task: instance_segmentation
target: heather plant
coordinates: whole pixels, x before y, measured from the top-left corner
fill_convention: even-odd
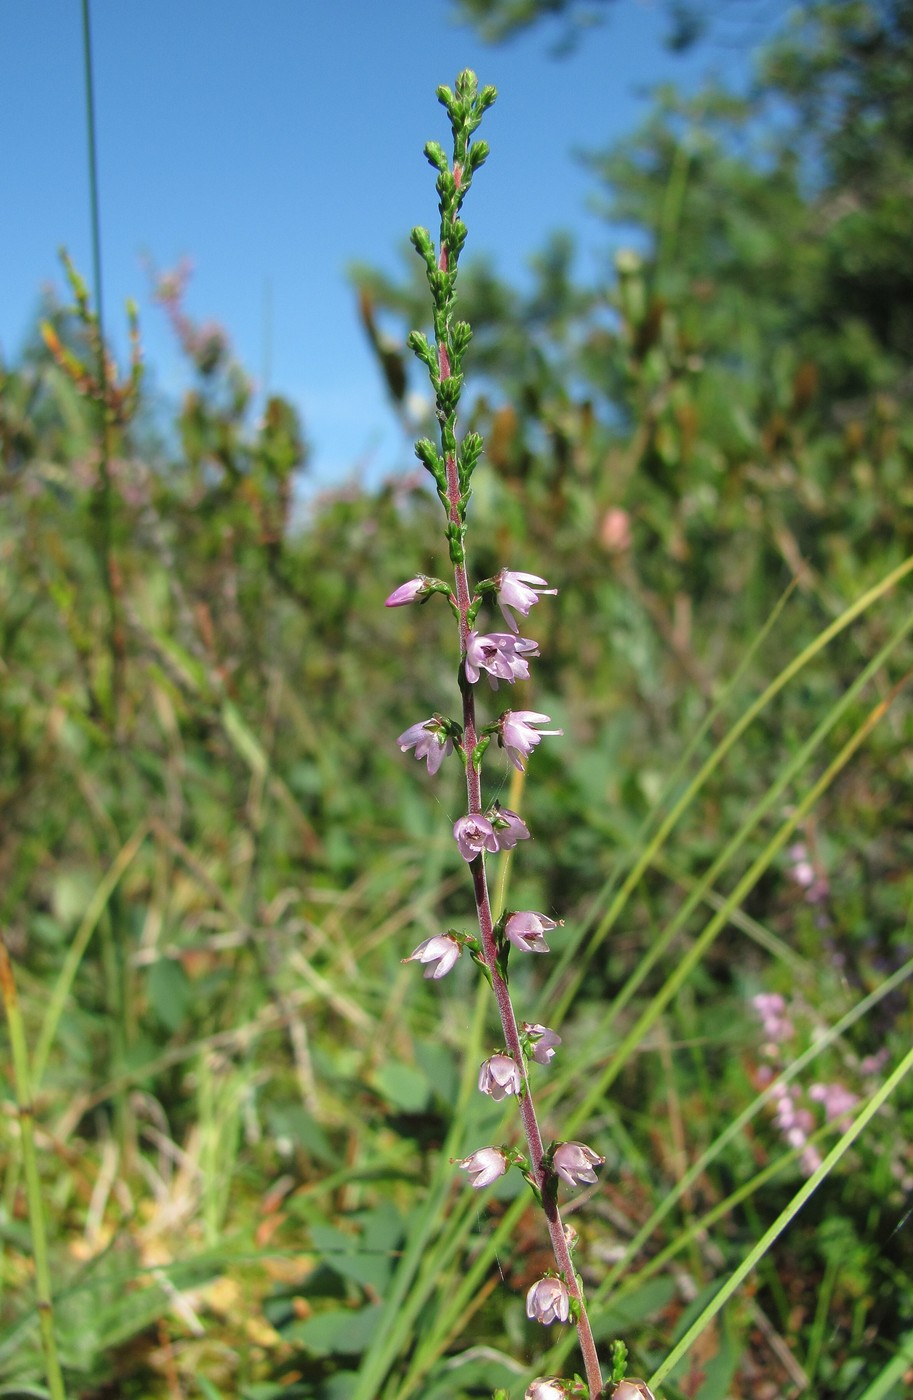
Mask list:
[[[499,1386],[543,1400],[586,1386],[550,1236],[514,1084],[530,1084],[562,1222],[576,1224],[587,1311],[609,1393],[621,1371],[620,1335],[647,1381],[619,1380],[617,1400],[636,1400],[644,1383],[672,1400],[815,1395],[821,1400],[901,1400],[911,1384],[909,925],[909,524],[901,511],[910,408],[882,362],[879,396],[837,403],[783,357],[766,367],[748,354],[778,320],[782,287],[743,264],[766,243],[713,238],[714,218],[777,223],[776,197],[701,146],[685,180],[665,121],[630,167],[643,201],[668,214],[662,260],[628,255],[587,321],[557,242],[538,262],[532,291],[515,303],[461,259],[459,313],[475,330],[465,362],[481,392],[459,395],[460,422],[487,435],[467,512],[472,547],[463,564],[472,619],[452,704],[441,693],[456,654],[457,575],[440,562],[440,500],[415,473],[305,496],[295,482],[307,452],[290,404],[258,405],[222,334],[187,319],[181,270],[158,288],[192,370],[175,418],[149,437],[149,377],[127,424],[108,356],[110,545],[105,546],[99,468],[100,332],[87,301],[48,317],[69,360],[44,342],[0,376],[0,912],[9,960],[0,959],[11,1051],[0,1119],[0,1388],[13,1394],[275,1400],[477,1400]],[[481,838],[498,972],[512,999],[524,1061],[494,1018],[481,926],[464,928]],[[798,549],[814,566],[777,602]],[[467,754],[464,692],[475,704],[475,749]],[[529,1292],[554,1321],[526,1318]],[[466,791],[477,756],[480,804]]]
[[[605,1158],[588,1145],[574,1140],[544,1143],[529,1070],[530,1062],[549,1065],[563,1041],[548,1025],[518,1020],[508,978],[511,956],[549,953],[547,938],[560,922],[533,910],[493,909],[486,861],[530,838],[530,829],[518,812],[483,795],[483,763],[493,739],[520,774],[543,738],[562,734],[541,711],[508,708],[487,724],[477,714],[476,701],[483,672],[492,690],[530,679],[530,659],[540,655],[537,641],[519,635],[520,623],[543,598],[558,591],[538,574],[503,567],[493,576],[471,584],[467,548],[468,506],[484,443],[476,432],[458,438],[457,418],[463,384],[463,361],[472,329],[455,315],[459,258],[468,232],[460,214],[474,176],[488,155],[488,143],[472,138],[497,94],[492,87],[478,88],[475,75],[468,69],[458,76],[454,90],[441,86],[437,96],[447,111],[453,134],[452,163],[438,143],[428,142],[424,153],[437,172],[441,232],[437,248],[426,228],[414,228],[411,241],[424,263],[432,301],[433,346],[421,331],[412,332],[408,345],[428,370],[440,429],[440,446],[420,438],[415,453],[429,472],[444,510],[453,583],[421,574],[397,587],[386,600],[388,608],[426,603],[438,594],[449,604],[458,625],[460,720],[436,714],[407,728],[396,741],[436,774],[447,756],[456,751],[465,771],[467,812],[453,824],[453,837],[471,875],[477,932],[450,931],[422,941],[407,960],[425,965],[425,978],[442,979],[466,951],[479,966],[493,990],[504,1044],[481,1065],[477,1088],[496,1102],[516,1097],[527,1153],[508,1145],[478,1147],[459,1162],[475,1189],[483,1189],[513,1167],[521,1171],[542,1209],[555,1265],[531,1284],[526,1295],[526,1316],[546,1326],[571,1319],[576,1329],[587,1382],[545,1376],[529,1385],[526,1400],[553,1400],[572,1395],[603,1396],[603,1377],[580,1277],[572,1257],[576,1233],[563,1222],[558,1203],[559,1181],[572,1188],[593,1183]],[[509,630],[484,632],[476,626],[483,608],[496,603]],[[625,1380],[619,1370],[617,1394],[650,1393],[641,1382]]]
[[[423,964],[426,978],[437,982],[453,970],[464,950],[480,965],[496,996],[504,1043],[483,1064],[477,1087],[496,1100],[519,1098],[527,1154],[508,1144],[481,1146],[459,1161],[476,1188],[488,1187],[513,1168],[522,1171],[546,1212],[557,1268],[532,1284],[527,1295],[527,1315],[547,1324],[570,1317],[577,1323],[590,1392],[600,1395],[602,1382],[589,1350],[592,1331],[581,1294],[575,1292],[549,1206],[556,1179],[593,1182],[601,1157],[581,1142],[543,1144],[530,1091],[529,1062],[545,1044],[545,1063],[551,1064],[560,1041],[542,1020],[518,1028],[507,979],[508,961],[518,954],[546,953],[558,923],[549,914],[492,904],[485,866],[529,837],[526,821],[495,798],[483,802],[482,764],[494,738],[520,774],[553,720],[541,711],[505,711],[488,725],[478,720],[475,702],[486,674],[493,688],[525,682],[540,651],[538,640],[519,635],[520,623],[553,587],[554,576],[517,572],[497,561],[496,572],[470,587],[466,546],[467,507],[482,442],[473,430],[457,440],[456,421],[469,328],[453,318],[453,290],[465,229],[458,215],[472,176],[485,157],[484,143],[469,144],[478,110],[468,120],[457,95],[441,90],[456,134],[452,166],[434,143],[425,152],[437,169],[442,221],[438,249],[423,229],[412,234],[433,295],[434,345],[414,331],[407,343],[430,373],[441,431],[440,449],[423,438],[415,451],[432,476],[444,513],[454,583],[423,573],[400,585],[386,601],[393,607],[427,603],[439,593],[453,611],[459,627],[460,719],[437,713],[408,727],[397,740],[435,775],[455,753],[465,769],[467,812],[453,824],[453,837],[472,874],[478,933],[453,928],[422,941],[407,960]],[[811,811],[877,723],[880,710],[859,718],[853,735],[772,835],[758,842],[756,832],[826,737],[848,711],[862,688],[904,641],[910,628],[906,619],[747,814],[678,909],[670,910],[663,930],[613,1002],[604,1025],[611,1025],[668,951],[691,915],[745,846],[752,858],[730,895],[627,1031],[608,1068],[574,1116],[578,1122],[594,1108],[720,933],[740,901],[747,897],[788,842],[792,869],[810,907],[821,903],[823,884],[810,893],[801,835]],[[708,1300],[650,1380],[668,1377],[819,1185],[860,1137],[871,1118],[911,1067],[908,1055],[885,1084],[869,1082],[863,1110],[851,1117],[861,1101],[819,1081],[809,1091],[826,1121],[809,1145],[810,1118],[793,1113],[796,1091],[790,1083],[806,1061],[782,1060],[775,1076],[760,1074],[761,1092],[747,1114],[772,1106],[790,1152],[778,1166],[795,1161],[808,1179],[716,1295]],[[733,724],[681,796],[661,798],[653,834],[647,829],[629,874],[597,899],[585,956],[575,968],[562,956],[548,988],[562,993],[555,1011],[560,1017],[651,864],[662,864],[669,835],[747,728],[815,656],[911,569],[907,559],[803,647]],[[596,1295],[597,1304],[629,1291],[622,1271],[652,1227],[649,1221],[605,1277]],[[616,508],[603,518],[604,548],[623,555],[630,547],[630,518]],[[724,1148],[746,1117],[739,1115],[684,1177],[670,1199],[687,1198],[698,1172]],[[550,1376],[533,1381],[526,1394],[534,1399],[573,1393],[583,1382]],[[620,1352],[613,1354],[613,1379],[620,1395],[648,1392],[645,1383],[623,1378]],[[482,631],[483,608],[498,604],[510,632]],[[704,733],[717,727],[725,699],[710,714],[681,766],[685,767]],[[843,1134],[826,1157],[817,1147],[827,1125]],[[622,294],[631,296],[639,265],[633,258],[622,280]],[[500,499],[517,505],[517,482]],[[760,1171],[746,1189],[750,1195],[768,1175]],[[569,1176],[564,1170],[563,1150],[574,1156]],[[641,1281],[653,1271],[649,1266],[636,1272]],[[653,1225],[665,1215],[666,1204],[652,1218]],[[568,1353],[560,1344],[549,1360]],[[825,1032],[815,1054],[835,1032]]]

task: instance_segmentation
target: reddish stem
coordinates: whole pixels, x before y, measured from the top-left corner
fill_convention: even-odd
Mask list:
[[[480,853],[470,864],[483,955],[491,977],[507,1050],[519,1068],[522,1079],[519,1106],[527,1143],[531,1173],[540,1191],[554,1255],[570,1294],[580,1305],[576,1325],[590,1396],[595,1400],[602,1394],[602,1379],[597,1350],[560,1215],[549,1181],[550,1172],[545,1166],[543,1141],[530,1089],[526,1061],[508,986],[499,970],[484,855]],[[482,815],[481,776],[471,759],[477,743],[474,689],[464,678],[461,686],[463,701],[463,738],[466,766],[468,813]],[[466,565],[462,562],[454,565],[461,652],[465,658],[470,630],[467,617],[471,602]],[[456,459],[450,454],[446,459],[448,519],[460,528],[460,492]],[[442,377],[448,360],[445,347],[438,345],[438,351]]]

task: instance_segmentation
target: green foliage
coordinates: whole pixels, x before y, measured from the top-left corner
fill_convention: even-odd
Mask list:
[[[90,305],[48,312],[51,335],[0,376],[0,906],[29,1054],[58,1341],[70,1395],[297,1397],[321,1400],[522,1395],[534,1349],[521,1298],[541,1265],[527,1192],[502,1179],[485,1200],[455,1186],[450,1160],[512,1131],[472,1086],[487,1028],[461,965],[434,996],[402,959],[420,940],[466,920],[451,841],[428,807],[459,811],[457,764],[416,792],[415,771],[392,742],[419,695],[446,707],[445,608],[382,610],[405,569],[447,574],[436,500],[410,477],[306,496],[307,442],[292,405],[274,398],[254,420],[249,384],[218,328],[189,325],[174,284],[161,296],[188,356],[188,388],[173,425],[160,425],[136,369],[108,374],[108,533],[100,527],[99,388]],[[590,162],[610,216],[637,230],[592,286],[578,282],[571,239],[556,234],[522,293],[465,259],[450,331],[474,422],[461,456],[483,577],[506,565],[540,571],[562,588],[542,620],[542,667],[520,703],[550,712],[567,737],[536,756],[537,825],[509,901],[567,919],[548,967],[511,966],[525,1003],[582,1049],[550,1069],[545,1102],[609,1158],[605,1187],[588,1200],[581,1253],[605,1348],[623,1331],[633,1372],[648,1376],[804,1189],[806,1166],[778,1129],[768,1070],[794,1083],[822,1159],[842,1134],[807,1091],[839,1082],[869,1105],[908,1048],[911,886],[909,574],[913,429],[909,389],[911,23],[899,3],[810,5],[771,55],[753,98],[660,96],[642,133]],[[903,1080],[691,1349],[664,1396],[750,1395],[802,1385],[822,1400],[903,1395],[913,1323],[908,1208],[913,1100]],[[0,1385],[40,1394],[42,1376],[15,1089],[6,1077],[0,1161]],[[426,321],[428,262],[399,283],[362,271],[363,312],[405,328]],[[749,1003],[758,991],[783,993],[795,1031],[774,1064]],[[567,1371],[568,1341],[552,1335],[541,1373]],[[412,341],[423,372],[439,368],[425,341]]]
[[[499,42],[512,37],[535,24],[544,17],[564,17],[569,40],[573,38],[576,29],[585,29],[604,15],[605,8],[614,0],[454,0],[455,9],[459,16],[477,27],[484,38],[490,42]]]

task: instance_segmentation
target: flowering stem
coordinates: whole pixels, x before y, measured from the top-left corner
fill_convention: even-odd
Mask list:
[[[408,344],[427,369],[435,394],[441,450],[425,438],[416,443],[416,453],[432,475],[447,519],[446,533],[455,586],[449,600],[458,620],[460,653],[459,684],[462,700],[462,732],[459,739],[466,767],[467,814],[453,830],[471,872],[482,957],[493,988],[507,1055],[495,1055],[486,1068],[501,1060],[513,1082],[504,1092],[517,1092],[528,1152],[528,1175],[544,1210],[557,1269],[563,1281],[552,1316],[536,1314],[543,1323],[568,1315],[568,1300],[575,1321],[591,1400],[602,1397],[603,1384],[595,1343],[556,1199],[556,1176],[550,1155],[547,1160],[529,1082],[526,1054],[508,988],[501,930],[495,930],[485,864],[485,850],[508,849],[529,832],[514,812],[502,809],[493,826],[483,812],[481,757],[495,727],[477,728],[474,687],[482,667],[493,677],[511,682],[528,674],[526,655],[539,655],[536,642],[516,635],[518,627],[506,607],[527,615],[540,591],[553,592],[539,576],[502,570],[498,581],[487,579],[476,594],[470,589],[465,551],[465,521],[471,478],[483,446],[478,434],[468,432],[458,444],[456,433],[457,408],[462,390],[462,358],[472,336],[468,324],[453,319],[457,265],[467,232],[459,214],[473,175],[488,155],[486,142],[470,140],[496,95],[493,88],[478,89],[475,75],[467,70],[459,75],[454,90],[438,88],[438,98],[447,109],[453,132],[452,165],[437,142],[428,142],[424,153],[436,170],[441,219],[439,250],[425,228],[412,229],[412,242],[424,262],[432,298],[433,344],[417,330],[411,333]],[[535,728],[550,717],[522,711],[501,716],[499,740],[521,773],[525,757],[546,732]],[[412,747],[434,773],[455,736],[438,715],[399,736],[402,750]],[[429,965],[425,975],[441,976],[459,955],[459,945],[447,936],[420,946],[412,957]],[[483,596],[500,589],[499,602],[512,632],[479,637],[472,628]],[[423,600],[433,591],[449,591],[445,582],[420,576],[397,589],[386,602],[392,607]],[[591,1152],[583,1165],[603,1160]]]
[[[545,1164],[543,1142],[528,1077],[526,1059],[508,986],[499,970],[484,853],[480,853],[470,864],[482,950],[490,975],[507,1050],[520,1069],[522,1082],[519,1104],[528,1150],[531,1173],[539,1189],[556,1263],[571,1296],[579,1305],[576,1327],[590,1395],[596,1400],[602,1392],[602,1376],[595,1342],[556,1200],[548,1185],[549,1171]],[[466,616],[471,601],[465,561],[454,565],[457,604],[459,609],[461,655],[465,655],[469,629]],[[461,664],[461,682],[465,752],[471,756],[476,742],[474,689],[467,681]],[[472,761],[466,763],[467,811],[481,812],[481,776]],[[455,461],[447,457],[448,494],[451,498],[450,520],[458,519],[455,502],[458,491]]]

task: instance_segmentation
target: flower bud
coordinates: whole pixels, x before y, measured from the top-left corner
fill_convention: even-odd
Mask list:
[[[427,594],[427,585],[428,581],[425,576],[420,575],[402,584],[391,593],[385,601],[385,607],[395,607],[404,606],[420,600]]]

